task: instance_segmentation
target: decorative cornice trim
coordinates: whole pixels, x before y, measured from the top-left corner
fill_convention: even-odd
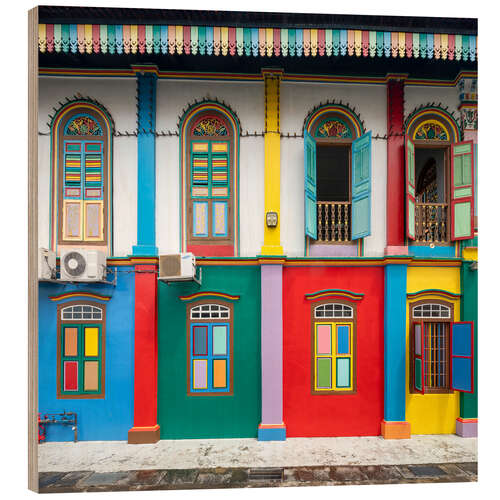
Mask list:
[[[81,297],[86,298],[90,298],[99,300],[104,301],[109,301],[111,298],[111,296],[106,296],[91,292],[77,291],[68,292],[53,296],[48,297],[53,301],[56,302],[72,298],[79,298]]]
[[[235,301],[240,299],[240,295],[232,295],[220,292],[208,291],[204,292],[200,292],[185,296],[180,296],[178,300],[185,301],[192,301],[204,298],[216,298]]]
[[[433,295],[439,296],[443,298],[453,299],[457,299],[461,297],[461,294],[452,293],[445,290],[439,289],[425,289],[417,292],[407,293],[408,299],[416,299],[424,296]]]
[[[317,300],[331,297],[332,298],[342,298],[354,301],[358,301],[363,299],[364,294],[341,289],[326,289],[304,295],[307,300]]]
[[[269,57],[325,57],[336,56],[434,59],[439,60],[475,61],[477,57],[477,35],[472,35],[343,29],[248,27],[195,26],[170,25],[92,24],[41,24],[39,26],[38,47],[40,53],[102,54],[123,55],[134,54],[207,55]]]

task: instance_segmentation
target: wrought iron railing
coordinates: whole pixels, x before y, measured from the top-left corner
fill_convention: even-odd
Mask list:
[[[350,241],[351,237],[350,226],[351,228],[351,202],[330,202],[322,201],[317,203],[317,218],[318,242],[339,242]]]
[[[415,238],[416,242],[443,243],[448,241],[448,204],[442,203],[416,203],[415,208]]]

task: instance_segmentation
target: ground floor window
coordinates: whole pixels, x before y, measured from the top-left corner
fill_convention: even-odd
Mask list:
[[[104,326],[103,322],[104,310],[99,304],[79,304],[70,305],[60,305],[58,312],[58,397],[65,398],[88,398],[104,396]]]
[[[355,360],[355,321],[354,310],[352,306],[340,303],[325,303],[320,305],[313,305],[313,330],[312,363],[313,369],[312,392],[316,394],[341,393],[351,393],[355,391],[355,375],[356,371]]]
[[[188,394],[193,395],[226,395],[232,393],[232,306],[219,303],[205,303],[193,305],[189,308],[188,339],[188,372],[189,376],[188,385]]]

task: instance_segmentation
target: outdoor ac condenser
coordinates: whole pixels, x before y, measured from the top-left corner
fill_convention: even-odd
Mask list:
[[[56,278],[56,254],[52,251],[45,248],[39,248],[38,273],[38,280],[50,280]]]
[[[106,272],[106,257],[105,252],[97,250],[88,250],[80,248],[62,249],[60,257],[60,281],[73,281],[88,282],[101,281],[105,280]]]
[[[195,279],[196,265],[195,256],[191,253],[179,253],[181,254],[161,255],[159,257],[159,280],[166,281],[187,281]]]

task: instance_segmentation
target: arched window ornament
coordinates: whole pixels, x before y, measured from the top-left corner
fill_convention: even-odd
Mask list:
[[[349,139],[353,138],[352,132],[351,130],[344,121],[338,118],[332,118],[324,121],[320,124],[316,131],[316,137],[323,137],[345,139]]]
[[[342,304],[338,303],[332,303],[328,304],[325,304],[315,307],[315,318],[353,318],[353,308],[347,305]]]
[[[193,307],[190,314],[191,319],[212,319],[223,318],[228,319],[230,316],[229,308],[218,304],[205,304]]]
[[[208,117],[203,119],[194,127],[193,131],[193,135],[198,136],[227,136],[228,132],[226,127],[223,121],[215,117]]]
[[[415,129],[414,140],[433,140],[448,141],[450,140],[449,135],[447,131],[438,121],[434,120],[425,120]]]
[[[85,135],[96,136],[102,136],[103,132],[101,126],[95,119],[90,116],[86,114],[77,115],[67,123],[64,134],[70,136],[81,136]]]
[[[413,318],[451,318],[450,307],[441,304],[433,303],[429,303],[416,306],[413,309]]]
[[[102,320],[103,314],[102,309],[94,306],[88,305],[73,305],[61,309],[61,320]]]

